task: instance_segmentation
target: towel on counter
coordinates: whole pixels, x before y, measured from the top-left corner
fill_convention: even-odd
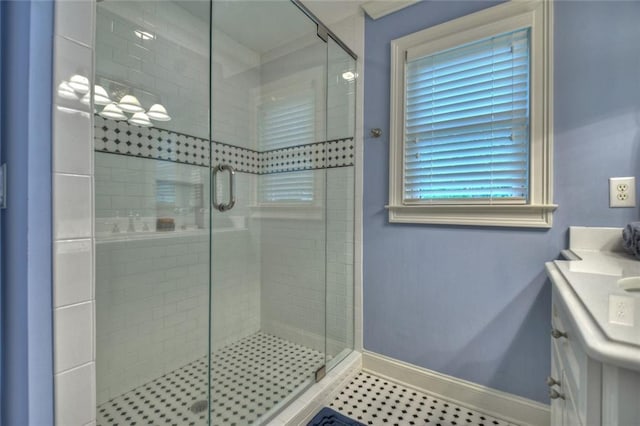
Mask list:
[[[640,259],[640,222],[633,222],[628,224],[623,230],[622,234],[623,240],[623,246],[625,250],[636,257]]]

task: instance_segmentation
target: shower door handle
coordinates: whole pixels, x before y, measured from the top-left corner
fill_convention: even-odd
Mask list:
[[[235,204],[236,200],[235,191],[235,171],[233,167],[229,165],[218,165],[212,171],[213,175],[212,204],[213,207],[221,212],[227,211],[233,208]],[[230,184],[229,193],[229,202],[225,204],[226,203],[217,203],[217,189],[216,180],[217,172],[228,171],[230,176],[229,179]]]

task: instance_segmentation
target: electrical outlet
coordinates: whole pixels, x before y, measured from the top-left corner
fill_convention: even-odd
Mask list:
[[[629,297],[616,295],[609,295],[609,322],[622,325],[633,326],[634,324],[634,299]]]
[[[615,177],[609,179],[610,207],[635,207],[636,201],[635,177]]]

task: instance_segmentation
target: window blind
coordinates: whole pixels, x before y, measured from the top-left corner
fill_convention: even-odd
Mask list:
[[[309,89],[299,94],[269,101],[262,104],[260,108],[259,127],[259,142],[262,151],[272,150],[313,143],[315,134],[315,100],[313,90]],[[304,171],[275,173],[260,176],[258,192],[260,201],[270,203],[284,203],[309,202],[313,201],[314,179],[313,170]]]
[[[513,200],[524,202],[528,199],[529,159],[529,145],[530,29],[522,29],[412,60],[407,61],[405,68],[405,98],[403,200],[407,202],[428,203],[479,200]]]

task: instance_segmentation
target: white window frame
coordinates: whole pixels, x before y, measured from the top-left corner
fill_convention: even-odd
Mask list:
[[[552,204],[553,160],[553,76],[552,3],[547,0],[513,1],[493,7],[393,40],[391,44],[391,92],[389,182],[389,222],[462,225],[550,228],[552,224],[552,217],[557,205]],[[404,118],[405,92],[404,88],[405,66],[408,51],[424,56],[523,28],[530,28],[531,57],[530,88],[530,129],[529,194],[527,203],[499,200],[492,200],[481,204],[476,201],[471,202],[409,203],[403,202]]]

